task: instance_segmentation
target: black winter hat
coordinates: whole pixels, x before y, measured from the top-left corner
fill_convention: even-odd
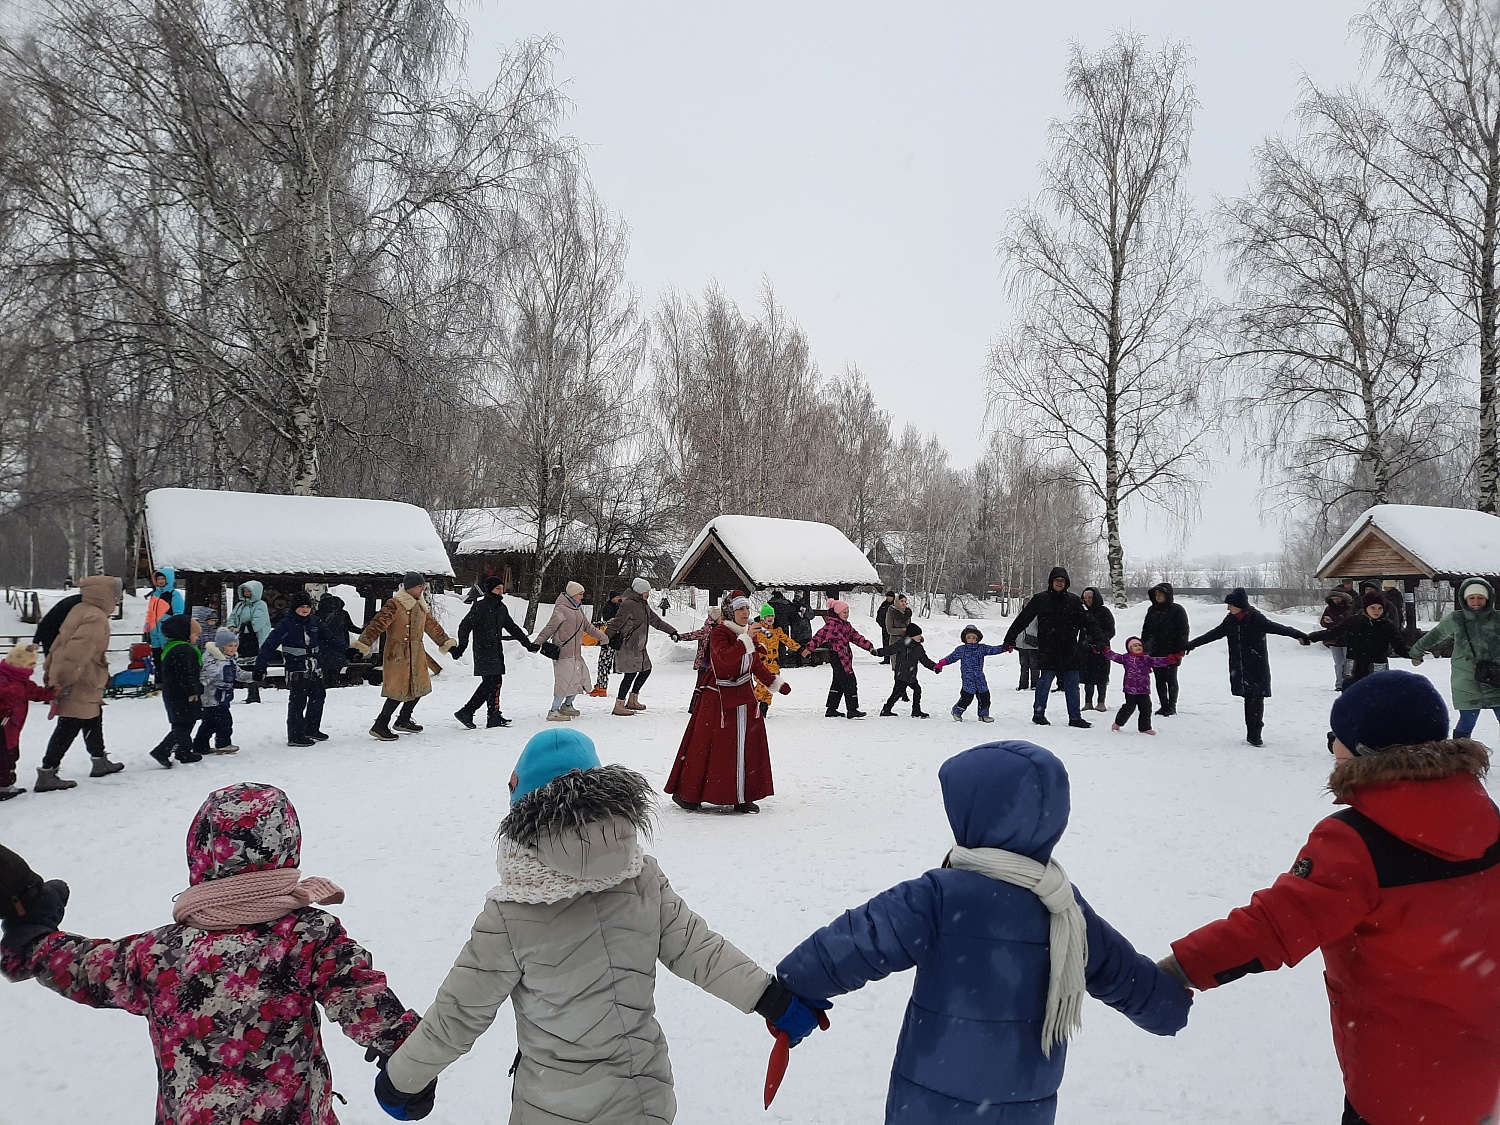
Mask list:
[[[917,623],[913,622],[907,625],[904,632],[906,637],[914,637],[922,635],[923,630]]]
[[[960,635],[961,642],[972,633],[975,639],[973,643],[978,643],[983,640],[983,635],[981,631],[978,627],[971,624],[964,627]]]
[[[486,577],[482,580],[481,585],[482,590],[487,594],[492,593],[497,586],[502,586],[506,583],[504,576],[499,574],[494,574]]]
[[[427,581],[424,576],[416,572],[407,572],[402,579],[402,588],[408,590],[427,585]]]
[[[310,595],[305,589],[292,593],[289,598],[288,605],[290,609],[295,609],[302,606],[312,606],[312,600]]]
[[[161,633],[167,640],[187,641],[191,636],[191,630],[192,618],[187,614],[177,614],[168,617],[161,622]]]
[[[1048,588],[1050,589],[1054,581],[1059,578],[1065,581],[1065,590],[1071,586],[1071,580],[1066,568],[1061,566],[1055,566],[1049,574],[1048,583]]]
[[[1395,746],[1415,745],[1445,739],[1449,729],[1449,714],[1443,697],[1426,677],[1408,671],[1388,670],[1369,675],[1346,688],[1332,707],[1330,725],[1335,736],[1357,756],[1377,752]]]
[[[23,917],[17,908],[20,901],[42,886],[43,880],[34,872],[20,855],[0,844],[0,918],[16,919]]]
[[[1224,601],[1227,605],[1243,610],[1248,610],[1250,606],[1248,595],[1243,587],[1236,587],[1225,596]]]

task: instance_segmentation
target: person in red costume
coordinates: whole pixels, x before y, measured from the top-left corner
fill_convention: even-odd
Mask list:
[[[1195,989],[1209,989],[1260,972],[1296,964],[1317,948],[1323,952],[1334,1042],[1345,1085],[1344,1125],[1487,1125],[1500,1121],[1500,815],[1481,782],[1490,764],[1487,748],[1467,738],[1449,739],[1447,706],[1429,680],[1413,673],[1385,670],[1349,686],[1332,709],[1329,745],[1337,760],[1328,786],[1343,809],[1319,822],[1288,873],[1252,896],[1250,904],[1177,940],[1163,966]]]
[[[732,806],[737,813],[759,812],[756,801],[774,793],[764,718],[760,714],[752,683],[757,679],[773,691],[787,695],[791,687],[767,669],[757,652],[750,599],[740,596],[730,601],[728,616],[712,630],[708,641],[711,675],[692,714],[664,791],[682,808],[696,812],[704,803]]]

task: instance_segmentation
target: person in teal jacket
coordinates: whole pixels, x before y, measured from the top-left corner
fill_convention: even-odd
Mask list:
[[[1440,642],[1451,639],[1453,643],[1451,666],[1451,698],[1459,717],[1453,733],[1453,738],[1467,738],[1472,735],[1481,710],[1490,709],[1500,719],[1500,686],[1485,683],[1477,678],[1480,664],[1500,661],[1500,615],[1494,607],[1494,592],[1489,582],[1479,576],[1464,579],[1459,588],[1461,604],[1411,646],[1412,664],[1419,665],[1426,654]]]
[[[263,598],[264,587],[260,581],[247,580],[238,587],[236,602],[225,622],[225,626],[235,631],[239,638],[239,658],[242,665],[252,666],[261,646],[270,634],[272,627],[268,608]],[[247,690],[245,703],[260,703],[259,686],[252,685]]]

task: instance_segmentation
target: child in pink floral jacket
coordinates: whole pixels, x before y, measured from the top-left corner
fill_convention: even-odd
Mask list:
[[[839,707],[841,700],[845,702],[848,719],[864,718],[867,713],[859,709],[857,680],[854,672],[851,645],[857,645],[873,653],[874,645],[847,622],[850,610],[848,604],[840,600],[829,600],[828,605],[829,613],[822,628],[804,646],[803,655],[807,656],[820,646],[827,646],[832,651],[832,679],[825,710],[826,717],[842,717]]]
[[[159,1071],[157,1125],[336,1125],[331,1074],[321,1041],[317,1003],[358,1043],[381,1057],[393,1053],[420,1020],[398,1000],[366,951],[348,937],[337,918],[309,904],[342,902],[344,893],[326,879],[303,879],[298,868],[301,838],[297,816],[285,793],[271,785],[242,783],[212,792],[196,815],[186,841],[191,886],[176,898],[174,924],[118,940],[88,939],[60,930],[68,887],[57,881],[23,890],[3,915],[3,974],[12,980],[34,979],[71,1000],[93,1007],[116,1008],[146,1017]]]

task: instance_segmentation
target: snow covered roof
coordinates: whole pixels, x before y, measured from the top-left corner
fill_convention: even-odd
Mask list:
[[[412,570],[427,576],[453,576],[452,565],[427,511],[413,505],[381,500],[312,496],[293,496],[163,487],[147,495],[146,522],[153,566],[171,566],[180,570],[210,573],[365,575],[399,575]]]
[[[1431,506],[1375,505],[1364,512],[1320,561],[1319,577],[1351,577],[1399,574],[1403,571],[1390,569],[1402,563],[1428,577],[1500,574],[1500,517],[1468,509]]]
[[[459,555],[493,552],[529,552],[535,549],[536,521],[527,510],[512,507],[446,510],[434,513],[434,517],[445,538],[455,543],[454,552]],[[564,534],[563,550],[582,549],[592,541],[592,529],[577,520],[571,522]]]
[[[672,585],[686,584],[696,565],[715,547],[748,588],[765,589],[777,586],[803,586],[847,589],[867,585],[878,586],[882,582],[874,566],[845,534],[829,524],[806,521],[744,515],[722,515],[708,522],[686,551],[672,578]]]

